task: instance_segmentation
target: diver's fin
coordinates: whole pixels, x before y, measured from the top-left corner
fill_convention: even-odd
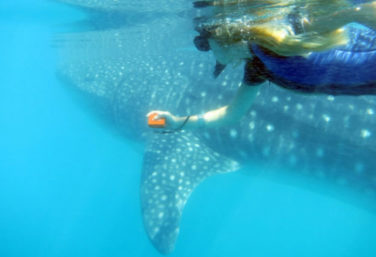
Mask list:
[[[211,6],[214,4],[214,1],[197,1],[193,2],[193,4],[194,8],[203,8]]]
[[[221,62],[216,61],[215,69],[214,70],[213,74],[214,78],[216,78],[221,74],[224,69],[225,69],[226,65],[219,63]]]
[[[145,228],[149,238],[157,250],[164,254],[172,252],[179,233],[180,220],[183,209],[190,195],[196,186],[206,178],[215,174],[235,171],[239,168],[237,162],[233,161],[226,157],[222,156],[200,142],[198,138],[189,133],[181,132],[170,134],[156,134],[146,148],[144,157],[140,191],[141,195],[142,214]]]

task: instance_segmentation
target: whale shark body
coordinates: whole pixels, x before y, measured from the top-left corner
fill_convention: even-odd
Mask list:
[[[370,96],[301,95],[270,84],[264,85],[253,106],[240,122],[223,128],[161,134],[147,128],[145,114],[152,110],[168,110],[177,115],[198,114],[226,104],[231,100],[240,84],[243,71],[241,66],[226,69],[217,79],[211,78],[215,60],[211,54],[197,52],[192,45],[192,40],[195,35],[190,20],[180,13],[187,7],[185,3],[171,10],[168,1],[156,6],[139,3],[149,13],[158,10],[166,14],[151,17],[151,23],[137,23],[133,26],[118,24],[118,26],[88,27],[78,32],[58,35],[55,40],[60,56],[58,76],[78,92],[94,103],[97,113],[121,134],[141,144],[144,150],[140,195],[144,225],[149,238],[157,250],[165,254],[172,252],[179,233],[179,225],[184,207],[194,189],[205,179],[216,174],[231,172],[257,164],[258,169],[247,168],[247,172],[269,176],[282,170],[300,178],[309,180],[311,184],[323,185],[334,192],[349,191],[357,199],[355,204],[363,203],[365,208],[373,210],[376,194],[375,156],[376,152],[376,97]],[[101,18],[100,13],[116,10],[132,10],[120,1],[82,1],[64,1],[87,9],[95,8],[97,24]],[[372,34],[364,34],[364,43],[374,44],[376,37]]]

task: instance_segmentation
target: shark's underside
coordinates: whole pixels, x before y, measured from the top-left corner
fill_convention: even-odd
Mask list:
[[[59,77],[88,98],[107,121],[122,134],[145,145],[145,152],[141,183],[142,214],[146,231],[154,246],[162,253],[169,253],[173,250],[179,231],[179,223],[185,203],[196,186],[206,178],[214,174],[235,171],[241,167],[256,163],[262,170],[250,170],[259,174],[268,174],[281,169],[299,177],[310,179],[312,183],[321,184],[333,189],[350,191],[360,199],[372,203],[365,208],[373,209],[376,198],[376,174],[375,170],[376,138],[376,99],[372,96],[352,96],[304,95],[296,94],[272,85],[265,85],[251,110],[238,124],[218,129],[168,134],[155,134],[145,125],[145,114],[154,109],[164,109],[180,115],[201,113],[228,103],[235,93],[242,76],[242,67],[227,68],[216,81],[212,77],[212,67],[215,62],[211,55],[198,52],[194,49],[191,42],[195,34],[191,27],[191,21],[182,16],[179,8],[176,15],[163,15],[152,17],[152,23],[124,27],[120,26],[58,35],[55,41],[60,53]],[[69,1],[69,2],[99,9],[103,12],[107,11],[105,2],[87,1]],[[112,1],[108,1],[108,11],[115,8]],[[374,38],[363,39],[373,44]],[[124,4],[122,8],[129,8]]]

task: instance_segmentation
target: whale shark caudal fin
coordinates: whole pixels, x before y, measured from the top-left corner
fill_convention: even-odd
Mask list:
[[[215,174],[231,172],[239,169],[239,165],[234,161],[222,156],[200,142],[198,138],[189,133],[183,132],[168,134],[155,134],[152,139],[146,147],[146,151],[144,157],[141,184],[141,202],[144,225],[150,240],[157,250],[163,254],[167,254],[173,251],[175,243],[179,233],[180,221],[183,209],[190,195],[196,186],[206,178]]]

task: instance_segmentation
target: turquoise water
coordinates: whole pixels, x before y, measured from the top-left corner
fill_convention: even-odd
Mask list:
[[[139,200],[139,181],[142,158],[141,151],[135,149],[127,140],[114,134],[77,101],[55,76],[57,57],[52,41],[53,35],[66,28],[61,25],[82,19],[84,14],[62,5],[41,1],[4,1],[0,3],[0,83],[2,91],[0,97],[0,256],[8,257],[17,256],[39,257],[72,256],[160,256],[149,242],[143,228]],[[376,255],[376,215],[366,210],[317,193],[261,178],[245,176],[242,172],[210,178],[196,190],[187,204],[182,220],[181,231],[173,256],[266,256],[312,256],[365,257]]]

